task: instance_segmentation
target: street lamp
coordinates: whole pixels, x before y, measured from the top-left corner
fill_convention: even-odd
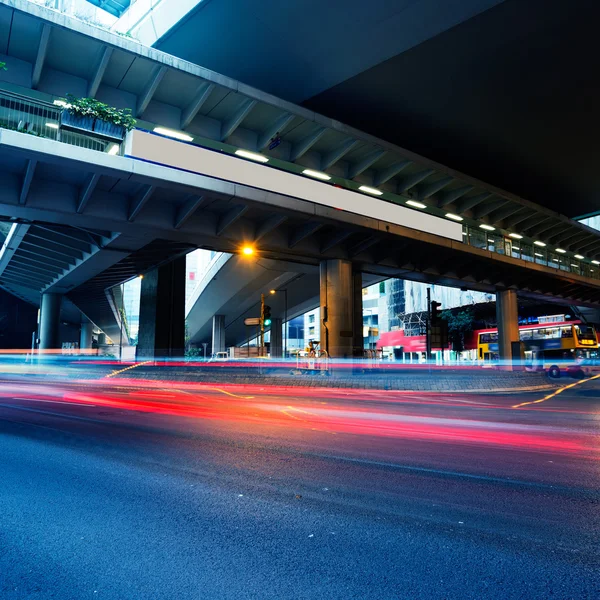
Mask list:
[[[279,290],[271,289],[269,294],[274,295],[279,292],[284,292],[284,353],[284,358],[287,358],[287,347],[288,329],[287,316],[288,298],[287,294],[288,290],[287,289],[281,289]]]
[[[248,257],[253,255],[255,253],[255,249],[253,246],[249,245],[244,245],[241,250],[241,252],[243,255]]]

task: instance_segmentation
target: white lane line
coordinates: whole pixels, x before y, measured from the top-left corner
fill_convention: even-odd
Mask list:
[[[87,406],[92,407],[98,406],[97,405],[86,403],[81,403],[68,401],[50,400],[31,398],[20,398],[12,398],[12,400],[16,400],[36,402],[51,403],[67,405]]]

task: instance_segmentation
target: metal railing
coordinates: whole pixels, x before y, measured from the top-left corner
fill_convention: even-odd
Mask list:
[[[3,91],[0,94],[0,128],[12,130],[65,143],[70,145],[102,152],[111,152],[111,154],[122,154],[122,145],[117,142],[105,139],[92,133],[88,134],[67,130],[61,126],[61,116],[62,108],[53,104],[37,100],[15,93]]]
[[[528,242],[507,237],[500,233],[486,232],[479,228],[463,225],[463,241],[468,245],[481,249],[523,260],[561,271],[572,273],[594,279],[600,279],[600,265],[595,265],[576,258],[571,252],[562,254]]]

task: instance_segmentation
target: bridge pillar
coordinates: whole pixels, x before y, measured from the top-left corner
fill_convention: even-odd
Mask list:
[[[40,342],[39,345],[40,350],[58,349],[59,345],[60,314],[62,301],[62,295],[58,294],[47,293],[42,295],[40,318],[39,333]]]
[[[514,342],[520,342],[518,322],[518,309],[517,294],[515,290],[504,290],[496,292],[496,313],[498,329],[498,352],[500,361],[511,361],[514,355],[512,346]],[[508,363],[506,369],[512,370],[512,363]]]
[[[79,343],[80,350],[90,350],[92,347],[92,337],[94,325],[90,322],[81,322],[80,339],[80,345]]]
[[[362,356],[363,339],[362,332],[362,273],[354,272],[351,261],[335,259],[321,261],[320,268],[321,343],[321,348],[327,351],[332,358],[351,358],[355,356]]]
[[[212,341],[212,353],[213,355],[219,352],[225,352],[225,315],[220,315],[218,314],[213,316]]]
[[[271,358],[282,358],[283,354],[282,322],[282,318],[273,318],[270,331],[270,354]]]
[[[173,357],[182,357],[184,353],[185,339],[185,273],[186,257],[182,256],[144,275],[141,288],[138,343],[136,354],[137,359],[147,359]]]

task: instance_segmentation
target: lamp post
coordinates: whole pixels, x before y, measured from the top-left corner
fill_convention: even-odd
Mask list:
[[[287,288],[279,289],[280,290],[271,289],[270,292],[271,295],[274,295],[279,292],[283,292],[284,296],[284,348],[283,350],[284,358],[287,358],[287,349],[288,327],[287,321],[288,297],[288,292]]]

